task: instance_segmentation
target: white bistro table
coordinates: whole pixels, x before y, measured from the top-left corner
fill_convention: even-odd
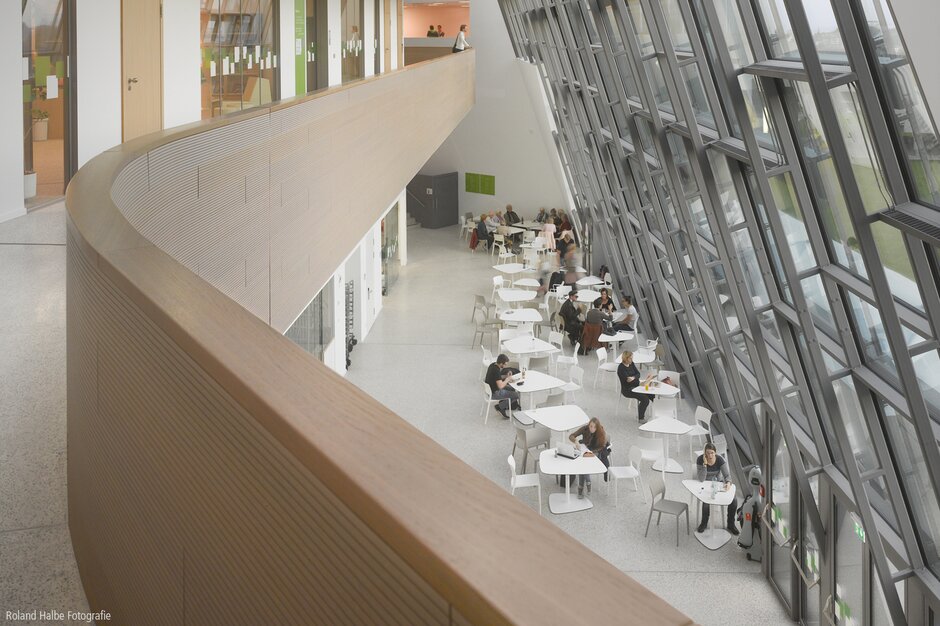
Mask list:
[[[536,268],[527,267],[521,263],[507,263],[503,264],[498,264],[491,267],[498,271],[510,275],[526,272],[534,272]]]
[[[544,321],[540,311],[536,309],[524,308],[506,310],[499,314],[499,318],[506,322],[513,323],[531,323]]]
[[[547,374],[533,370],[527,370],[524,380],[521,373],[514,376],[510,379],[510,383],[521,395],[528,394],[526,399],[529,406],[524,410],[528,412],[531,408],[534,393],[542,391],[546,391],[564,386],[567,382]]]
[[[524,413],[536,422],[555,432],[561,433],[561,441],[566,443],[565,438],[569,431],[586,425],[589,420],[587,413],[577,405],[562,405],[529,410]]]
[[[522,278],[513,281],[513,286],[516,287],[532,288],[536,288],[540,287],[540,283],[538,279],[532,278]]]
[[[653,469],[667,473],[684,473],[683,467],[676,461],[669,458],[668,443],[668,435],[684,435],[691,430],[692,426],[670,417],[658,417],[638,426],[640,431],[655,433],[662,435],[663,447],[663,457],[652,465]],[[642,387],[634,388],[634,392],[646,393]]]
[[[513,235],[524,232],[525,229],[514,226],[501,225],[497,227],[497,233],[505,235]]]
[[[586,276],[581,278],[576,281],[576,284],[580,286],[585,286],[600,285],[605,283],[601,278],[592,275],[590,276]]]
[[[549,354],[560,351],[558,347],[541,339],[535,337],[531,335],[523,335],[504,341],[502,344],[504,350],[519,355],[529,355],[537,353],[544,353]]]
[[[641,348],[633,352],[633,359],[634,363],[641,364],[651,363],[651,362],[655,361],[655,352],[650,350],[644,349]]]
[[[709,482],[703,482],[688,479],[681,481],[684,487],[706,506],[730,506],[736,494],[736,486],[731,484],[726,491],[723,487],[723,483],[717,482],[714,494],[712,492],[713,485]],[[715,528],[711,514],[709,526],[703,533],[696,532],[695,536],[705,547],[711,550],[717,550],[726,544],[731,539],[731,534],[723,528]]]
[[[521,228],[529,230],[533,230],[537,231],[542,230],[543,224],[536,222],[526,221],[515,223],[515,226]]]
[[[578,475],[601,474],[606,472],[606,466],[595,456],[585,457],[586,448],[581,446],[582,455],[575,459],[570,459],[556,455],[556,449],[552,448],[541,452],[539,458],[539,468],[542,473],[553,475]],[[549,508],[552,513],[559,514],[575,512],[589,509],[593,507],[593,503],[586,497],[582,499],[577,498],[572,499],[570,491],[570,480],[566,480],[565,493],[552,493],[549,497]]]
[[[634,333],[627,331],[619,331],[612,335],[603,333],[597,338],[600,343],[614,343],[614,354],[615,358],[619,358],[620,353],[621,343],[631,340],[635,337]]]
[[[521,289],[505,288],[501,288],[496,291],[498,296],[503,302],[510,303],[528,301],[534,300],[537,296],[537,292],[533,291]]]
[[[577,292],[577,298],[578,302],[591,304],[598,298],[600,298],[601,293],[588,289],[579,290]]]

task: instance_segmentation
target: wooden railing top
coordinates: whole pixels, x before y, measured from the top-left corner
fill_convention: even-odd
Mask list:
[[[472,51],[410,66],[402,70],[224,118],[213,119],[143,137],[108,150],[85,165],[74,178],[66,193],[70,232],[84,254],[252,416],[465,617],[476,623],[589,623],[690,624],[689,619],[513,497],[386,408],[329,369],[149,242],[125,219],[111,197],[111,186],[126,164],[160,146],[258,116],[374,81],[393,81],[398,74],[430,65],[443,74],[474,59]],[[341,265],[343,257],[317,259],[327,269]]]

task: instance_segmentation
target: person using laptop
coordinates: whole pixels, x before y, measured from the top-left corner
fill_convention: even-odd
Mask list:
[[[569,436],[569,440],[575,444],[576,449],[585,448],[584,456],[600,456],[607,446],[607,436],[605,431],[598,418],[592,417],[587,424],[576,431]],[[579,475],[578,497],[583,499],[585,482],[587,485],[587,493],[591,493],[591,475]],[[580,443],[577,442],[580,437]]]
[[[510,418],[507,413],[512,402],[512,408],[519,409],[519,392],[510,385],[510,379],[518,371],[508,366],[509,359],[507,355],[501,353],[494,363],[490,364],[486,372],[485,383],[490,386],[493,398],[504,400],[496,406],[496,410],[505,418]]]

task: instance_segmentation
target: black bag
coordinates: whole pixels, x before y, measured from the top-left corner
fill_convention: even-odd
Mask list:
[[[613,335],[617,333],[614,328],[614,324],[612,320],[605,319],[601,321],[602,333],[603,334]]]
[[[462,51],[458,49],[456,44],[459,39],[459,34],[458,36],[455,40],[454,44],[452,48],[452,53],[456,53]]]

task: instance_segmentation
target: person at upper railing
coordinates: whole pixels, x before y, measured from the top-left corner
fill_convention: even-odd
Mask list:
[[[471,47],[468,43],[466,39],[466,25],[462,24],[461,26],[453,48],[453,52],[458,52],[463,51]]]
[[[429,29],[426,35],[427,37],[438,38],[436,37],[441,37],[443,35],[439,31],[435,30],[435,28],[433,24],[429,25]]]
[[[437,25],[438,38],[439,37],[444,37],[445,35],[445,33],[441,25]]]

